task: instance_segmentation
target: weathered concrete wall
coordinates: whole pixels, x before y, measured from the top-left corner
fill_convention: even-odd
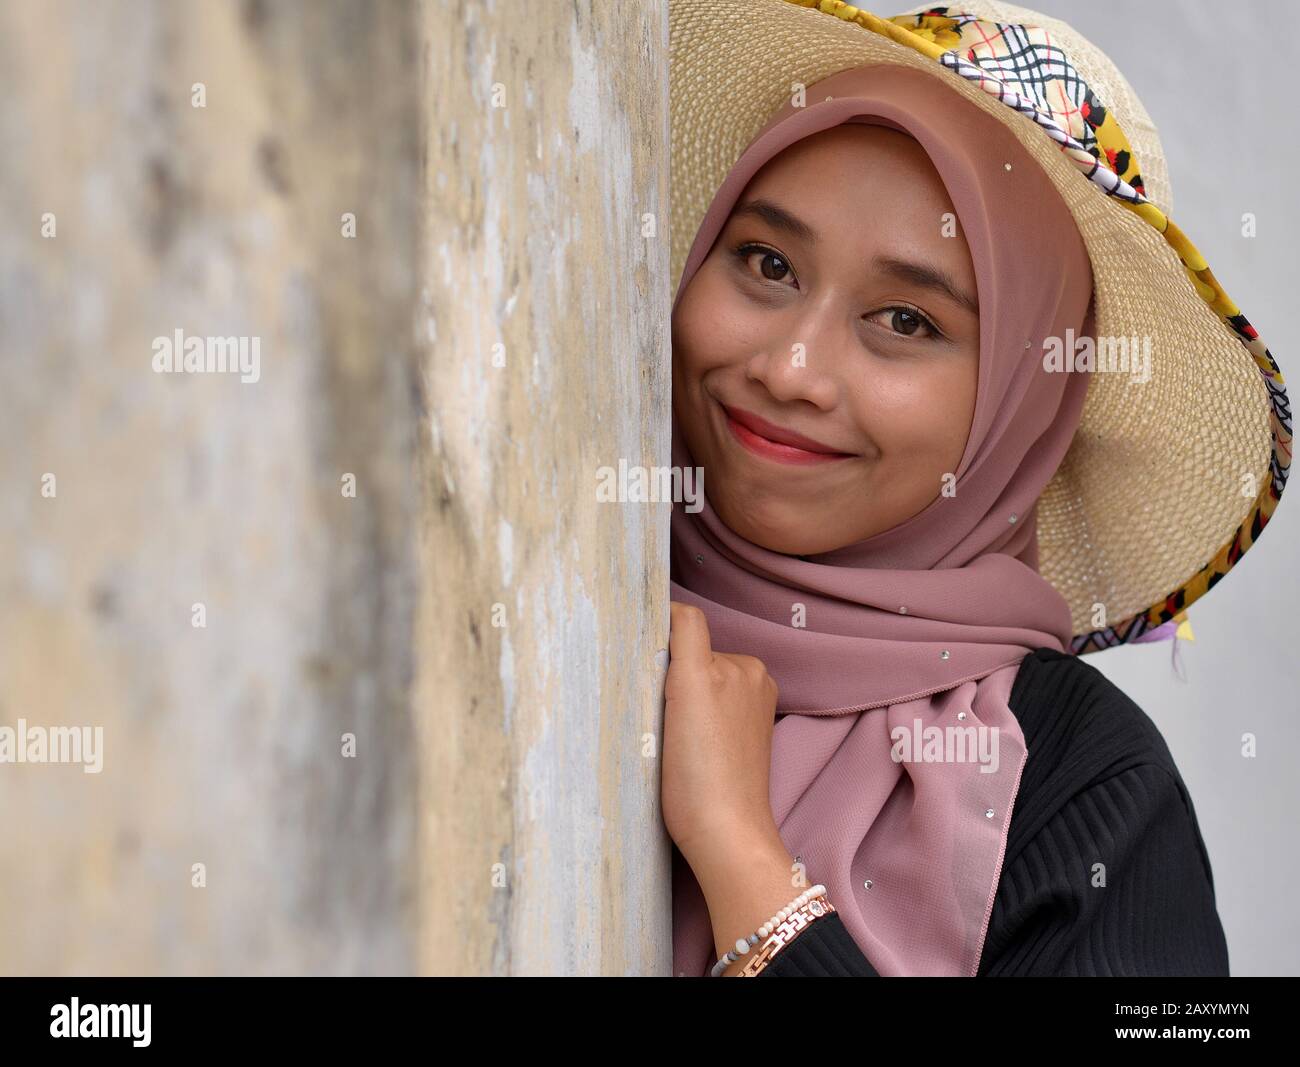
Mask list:
[[[431,124],[423,252],[429,452],[422,472],[424,556],[417,648],[423,800],[422,964],[463,973],[670,973],[669,856],[657,802],[662,656],[667,643],[668,504],[596,503],[596,472],[600,466],[667,464],[669,449],[666,6],[658,4],[485,3],[447,0],[426,6],[424,36]]]
[[[667,970],[667,850],[657,823],[655,763],[641,756],[641,734],[658,732],[655,650],[665,643],[666,508],[594,505],[591,466],[667,455],[665,15],[654,6],[478,3],[0,2],[0,722],[0,728],[102,727],[102,766],[0,762],[0,973],[479,973]],[[259,344],[257,373],[155,373],[155,338],[241,337]],[[641,213],[656,213],[664,240],[639,238]],[[491,82],[506,84],[508,108],[488,109]]]

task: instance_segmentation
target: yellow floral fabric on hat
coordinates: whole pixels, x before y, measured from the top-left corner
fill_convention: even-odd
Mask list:
[[[888,20],[942,49],[941,62],[969,80],[973,80],[1046,128],[1049,121],[1073,143],[1062,142],[1062,148],[1089,154],[1097,165],[1119,180],[1103,183],[1110,194],[1134,201],[1146,198],[1138,162],[1122,130],[1103,104],[1077,72],[1065,51],[1052,42],[1050,31],[1034,26],[989,22],[951,7],[936,7],[919,14],[892,17]]]

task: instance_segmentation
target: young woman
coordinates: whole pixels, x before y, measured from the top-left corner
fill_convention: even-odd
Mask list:
[[[852,20],[780,0],[734,4],[676,4],[673,19],[674,207],[694,226],[673,309],[673,463],[703,470],[704,509],[672,514],[673,595],[662,787],[664,818],[674,844],[674,973],[681,975],[1055,975],[1228,974],[1228,955],[1194,808],[1167,747],[1147,715],[1076,653],[1138,638],[1215,584],[1267,520],[1284,483],[1285,396],[1269,353],[1144,187],[1164,182],[1153,126],[1145,142],[1148,178],[1115,117],[1070,62],[1068,26],[1035,17],[1033,27],[977,17],[985,3],[880,21],[854,8]],[[1184,379],[1192,390],[1216,387],[1236,416],[1208,412],[1198,428],[1265,484],[1254,501],[1224,486],[1179,504],[1187,437],[1155,457],[1131,451],[1134,427],[1172,424],[1169,390]],[[1120,372],[1076,357],[1097,340],[1133,333],[1155,341],[1155,355]],[[1203,507],[1216,514],[1194,518],[1173,547],[1149,526]],[[1276,382],[1273,406],[1239,382],[1245,367]],[[1185,373],[1206,361],[1205,343],[1232,368]],[[1240,522],[1232,543],[1220,545],[1224,514]]]

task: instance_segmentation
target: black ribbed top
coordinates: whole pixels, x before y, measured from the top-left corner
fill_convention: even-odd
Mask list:
[[[1086,660],[1041,647],[1023,660],[1008,702],[1024,733],[1028,754],[1012,813],[1002,870],[979,967],[978,976],[1228,976],[1227,946],[1215,904],[1211,867],[1189,795],[1162,735],[1139,706]],[[876,976],[876,972],[836,914],[817,921],[782,950],[758,977]],[[1095,864],[1104,864],[1105,886],[1093,886]]]

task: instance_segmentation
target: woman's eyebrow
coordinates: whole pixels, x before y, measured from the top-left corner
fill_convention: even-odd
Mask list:
[[[874,269],[921,288],[929,289],[944,295],[973,314],[979,315],[978,301],[960,289],[947,273],[931,265],[890,256],[878,256],[871,262]],[[819,237],[813,228],[782,207],[768,200],[759,198],[746,201],[733,208],[732,216],[752,216],[810,245],[816,245]]]
[[[977,301],[959,288],[953,280],[943,271],[930,265],[887,256],[878,256],[872,262],[873,268],[919,287],[929,289],[945,295],[978,317],[979,309]]]
[[[766,222],[775,229],[785,232],[811,245],[817,243],[817,234],[812,228],[789,212],[770,201],[762,199],[751,199],[735,207],[732,216],[753,216]]]

